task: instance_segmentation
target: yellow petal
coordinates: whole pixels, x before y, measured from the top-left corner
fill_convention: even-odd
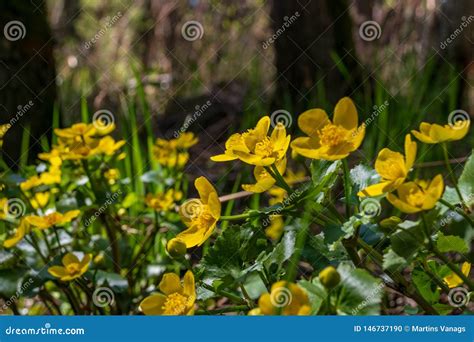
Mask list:
[[[67,272],[65,268],[60,266],[53,266],[49,268],[48,267],[48,272],[55,277],[60,278],[61,278],[67,275]]]
[[[317,132],[325,126],[331,124],[325,111],[321,109],[311,109],[302,113],[298,118],[298,126],[304,133],[310,137],[317,137]]]
[[[362,143],[365,136],[365,132],[366,128],[365,124],[362,124],[362,125],[358,127],[351,132],[351,137],[350,141],[353,145],[352,151],[354,151],[359,148]]]
[[[195,282],[193,273],[191,271],[187,271],[184,276],[183,281],[183,294],[189,297],[194,296],[195,296]]]
[[[357,128],[358,124],[358,114],[355,105],[352,100],[348,97],[343,97],[345,98],[340,99],[336,105],[334,114],[333,123],[342,126],[348,130],[352,130]]]
[[[443,126],[436,124],[432,124],[430,132],[430,136],[433,141],[438,142],[442,142],[451,140],[452,136],[452,130],[450,126]]]
[[[33,226],[38,227],[36,228],[44,229],[50,227],[50,224],[42,217],[34,215],[32,215],[25,218],[26,221]]]
[[[178,275],[174,273],[165,273],[159,285],[159,287],[160,291],[166,295],[167,295],[178,292],[178,293],[182,293],[183,292],[183,288],[181,284],[180,279]]]
[[[216,155],[211,157],[210,159],[215,162],[221,162],[232,161],[238,159],[238,157],[237,156],[225,153],[225,154]]]
[[[156,294],[145,298],[140,304],[139,309],[146,315],[162,315],[163,311],[162,307],[166,301],[166,296],[165,296],[161,294]]]
[[[406,173],[408,173],[411,168],[412,168],[416,158],[417,149],[417,145],[416,142],[412,141],[411,138],[410,134],[407,134],[405,138],[405,163]]]
[[[387,181],[371,185],[360,191],[356,194],[360,197],[374,197],[383,195],[386,192],[385,189],[389,188],[392,183],[391,181]]]
[[[467,134],[469,130],[470,125],[470,121],[464,121],[458,126],[452,127],[451,140],[456,141],[454,140],[459,140],[465,137]]]
[[[272,304],[271,296],[269,293],[265,293],[259,298],[258,303],[260,310],[263,315],[272,315],[276,314],[274,306]]]
[[[258,180],[255,184],[243,184],[242,187],[245,191],[253,192],[254,193],[261,193],[266,191],[273,187],[276,181],[270,176],[269,177]]]
[[[208,203],[209,209],[213,218],[217,220],[220,218],[221,210],[221,203],[217,194],[217,193],[214,192],[210,194]]]
[[[65,223],[69,222],[73,219],[77,217],[80,213],[80,211],[78,210],[73,210],[65,213],[61,221],[61,223]]]
[[[423,204],[423,209],[425,210],[429,210],[433,208],[441,197],[444,190],[444,182],[442,177],[440,173],[438,175],[434,177],[432,181],[430,183],[428,189],[425,190],[426,196],[425,202]]]
[[[422,210],[421,209],[421,208],[414,207],[407,203],[401,200],[395,195],[391,193],[390,192],[387,196],[387,200],[394,206],[401,211],[408,214],[416,213]]]
[[[205,204],[209,203],[208,202],[209,195],[212,193],[216,193],[215,189],[212,185],[205,177],[201,176],[201,177],[197,178],[194,183],[202,202]]]
[[[272,157],[264,157],[257,155],[245,152],[239,151],[234,151],[235,155],[237,155],[240,160],[251,165],[262,166],[267,166],[271,165],[275,163],[276,159]]]
[[[421,132],[415,131],[416,130],[411,130],[411,133],[420,141],[427,144],[435,144],[436,142],[428,135]]]
[[[74,264],[79,264],[80,262],[76,255],[72,253],[67,253],[67,254],[63,256],[62,261],[63,265],[66,266],[70,264],[76,263]]]
[[[204,237],[207,231],[206,229],[201,229],[195,224],[191,224],[188,229],[185,230],[177,234],[176,238],[180,240],[184,243],[185,243],[187,248],[190,248],[201,244],[205,241]]]
[[[379,153],[376,160],[375,164],[375,168],[377,172],[383,179],[388,180],[393,180],[406,177],[406,167],[404,158],[402,154],[398,152],[395,152],[387,148],[383,148]]]
[[[255,132],[258,136],[263,137],[267,136],[268,131],[270,126],[270,123],[271,121],[269,116],[264,116],[266,117],[262,117],[258,122],[255,128]]]

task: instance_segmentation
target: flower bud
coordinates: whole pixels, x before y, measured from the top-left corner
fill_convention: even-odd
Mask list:
[[[340,275],[336,269],[332,266],[328,266],[323,270],[319,273],[319,279],[322,284],[328,289],[332,289],[338,285],[341,279]]]
[[[172,239],[167,242],[167,250],[169,254],[172,258],[179,258],[183,257],[186,253],[187,247],[186,249],[186,244],[180,240],[175,238]]]
[[[398,224],[402,222],[402,221],[399,217],[393,216],[390,217],[381,221],[380,222],[380,226],[383,228],[387,229],[391,229],[395,228]]]

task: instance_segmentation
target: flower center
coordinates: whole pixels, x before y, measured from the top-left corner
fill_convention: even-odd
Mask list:
[[[58,213],[53,213],[51,214],[46,216],[45,218],[47,223],[52,226],[52,225],[56,224],[59,220],[59,216]]]
[[[203,206],[200,213],[193,219],[197,222],[198,226],[203,228],[205,229],[209,228],[212,224],[214,220],[207,205]]]
[[[322,128],[319,132],[320,139],[321,145],[332,146],[337,146],[347,141],[348,131],[342,127],[337,125],[332,124],[328,124]]]
[[[423,192],[423,191],[415,189],[411,189],[410,192],[407,197],[407,202],[416,207],[422,207],[425,200],[425,195]]]
[[[264,139],[256,143],[255,148],[255,154],[261,156],[268,156],[272,155],[274,148],[273,144],[270,139],[269,137],[265,137]]]
[[[74,275],[79,273],[80,272],[80,268],[78,264],[74,263],[70,264],[69,263],[66,267],[67,270],[70,275]]]
[[[184,296],[178,293],[174,293],[169,295],[168,295],[166,300],[162,308],[165,315],[179,315],[184,313],[187,305],[188,299]]]

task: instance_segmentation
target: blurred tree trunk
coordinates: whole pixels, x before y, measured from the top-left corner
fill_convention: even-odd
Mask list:
[[[6,162],[12,167],[16,168],[20,159],[21,147],[21,141],[24,130],[30,125],[31,134],[29,156],[33,157],[40,149],[40,139],[44,134],[49,132],[51,128],[53,108],[56,96],[55,75],[55,66],[53,56],[53,41],[47,19],[46,7],[44,1],[1,1],[0,6],[0,26],[2,30],[0,56],[0,123],[10,122],[13,126],[6,135],[3,147],[3,155]]]
[[[271,14],[274,36],[274,42],[277,76],[275,102],[280,106],[288,105],[290,100],[294,110],[300,111],[309,105],[316,103],[315,99],[318,86],[326,91],[325,97],[333,103],[339,98],[350,93],[353,82],[358,76],[358,65],[351,55],[355,55],[352,33],[352,25],[348,2],[343,0],[299,1],[282,1],[274,0],[272,3]],[[339,68],[343,65],[350,73],[350,80],[342,75]],[[338,65],[330,55],[335,52],[341,60],[342,64]],[[325,101],[322,97],[316,101]],[[319,81],[324,83],[318,85]]]

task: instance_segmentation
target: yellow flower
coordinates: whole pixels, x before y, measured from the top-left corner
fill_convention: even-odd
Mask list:
[[[7,123],[8,124],[4,124],[0,125],[0,148],[2,148],[3,144],[3,140],[4,136],[11,127],[11,124]]]
[[[112,155],[125,144],[125,140],[116,141],[111,137],[110,136],[106,136],[106,137],[100,139],[97,143],[91,144],[90,145],[90,155],[103,154],[108,155],[108,156]]]
[[[92,254],[85,254],[81,261],[74,253],[67,253],[62,259],[63,266],[53,266],[48,268],[48,272],[53,276],[59,279],[64,282],[73,280],[80,277],[88,270],[90,262],[92,258]]]
[[[285,157],[291,139],[290,135],[286,135],[286,128],[282,123],[278,123],[270,136],[267,135],[270,127],[270,117],[266,116],[259,120],[254,129],[250,129],[241,134],[237,133],[232,135],[225,144],[226,148],[225,153],[211,157],[211,161],[222,162],[239,159],[244,162],[252,165],[261,166],[269,166]]]
[[[32,199],[30,201],[34,209],[43,208],[48,204],[50,197],[50,193],[48,192],[39,192],[34,194]]]
[[[375,165],[375,169],[381,177],[380,183],[369,186],[358,193],[358,197],[370,197],[379,196],[385,193],[393,191],[399,187],[405,180],[416,159],[417,144],[411,140],[410,134],[407,134],[405,138],[405,156],[398,152],[395,152],[387,148],[382,149],[379,153]]]
[[[251,315],[261,314],[262,315],[276,315],[280,313],[282,315],[309,315],[311,312],[311,308],[306,291],[298,285],[294,283],[289,283],[285,281],[280,281],[273,284],[271,288],[271,292],[263,294],[259,299],[258,304],[258,309],[250,312]]]
[[[283,232],[284,228],[284,221],[282,216],[280,215],[274,215],[270,217],[270,224],[265,230],[265,235],[270,239],[274,241],[275,241],[279,240]]]
[[[456,274],[453,271],[451,274],[447,276],[443,279],[449,288],[454,288],[463,284],[463,280]],[[471,264],[468,262],[464,262],[461,269],[462,273],[467,277],[469,277],[470,272],[471,268]]]
[[[26,235],[30,233],[31,228],[29,224],[25,219],[21,219],[19,226],[18,226],[14,235],[8,239],[4,241],[3,246],[6,248],[11,248],[17,245]]]
[[[187,271],[183,279],[183,283],[182,285],[179,276],[174,273],[165,273],[159,285],[160,293],[152,295],[144,299],[140,304],[140,310],[146,315],[192,315],[194,312],[194,305],[196,298],[194,276],[191,271]]]
[[[70,127],[62,129],[57,128],[53,131],[58,137],[68,139],[82,139],[93,136],[96,132],[94,125],[90,124],[82,123],[74,124]]]
[[[199,193],[200,199],[191,199],[182,204],[180,208],[180,216],[188,228],[177,235],[176,238],[185,243],[187,248],[198,246],[205,242],[213,232],[220,217],[221,213],[221,204],[219,200],[218,195],[215,189],[205,177],[200,177],[195,180],[195,186]]]
[[[172,168],[182,168],[186,164],[189,159],[189,154],[187,150],[198,142],[198,138],[194,136],[194,134],[190,132],[186,132],[181,134],[178,138],[168,140],[159,138],[157,139],[153,148],[153,154],[155,158],[161,165]]]
[[[7,216],[8,210],[8,198],[0,198],[0,219],[5,219],[8,215]]]
[[[441,175],[436,175],[432,181],[418,180],[414,182],[407,182],[398,187],[397,191],[398,197],[392,193],[387,195],[387,200],[394,206],[401,211],[409,214],[418,212],[424,210],[429,210],[433,208],[441,197],[444,190],[444,183]]]
[[[294,140],[291,145],[294,152],[305,157],[313,159],[338,160],[345,158],[352,152],[356,150],[361,144],[365,135],[365,123],[358,127],[358,115],[356,107],[350,98],[344,96],[336,105],[334,112],[333,122],[330,121],[325,111],[321,109],[311,109],[301,114],[298,118],[298,126],[309,137],[301,137]]]
[[[256,193],[261,193],[266,191],[270,189],[275,184],[276,180],[266,171],[265,167],[261,166],[256,166],[254,169],[254,176],[256,180],[256,184],[243,184],[242,187],[245,191]],[[275,163],[280,174],[283,174],[285,172],[287,161],[286,157],[285,157]]]
[[[421,123],[419,127],[419,131],[413,130],[411,132],[416,138],[422,142],[429,144],[433,144],[450,141],[454,141],[459,140],[465,137],[469,130],[470,123],[469,119],[464,121],[458,121],[453,125],[446,125],[442,126],[437,124],[431,124],[424,122]]]
[[[57,148],[53,148],[50,152],[39,153],[38,156],[39,159],[47,161],[53,166],[58,167],[62,165],[61,153],[60,152]]]
[[[119,170],[115,168],[112,168],[104,172],[104,176],[107,180],[110,185],[112,185],[116,183],[117,179],[121,178],[120,177],[120,173]]]
[[[75,218],[80,214],[80,210],[73,210],[67,212],[64,214],[57,212],[53,212],[47,215],[43,216],[39,216],[33,215],[26,217],[27,222],[31,224],[31,225],[40,229],[46,229],[53,226],[60,225],[71,222]]]
[[[156,194],[157,195],[147,194],[145,201],[147,206],[157,211],[168,211],[174,207],[177,201],[181,200],[182,196],[182,192],[170,189],[165,192]]]

